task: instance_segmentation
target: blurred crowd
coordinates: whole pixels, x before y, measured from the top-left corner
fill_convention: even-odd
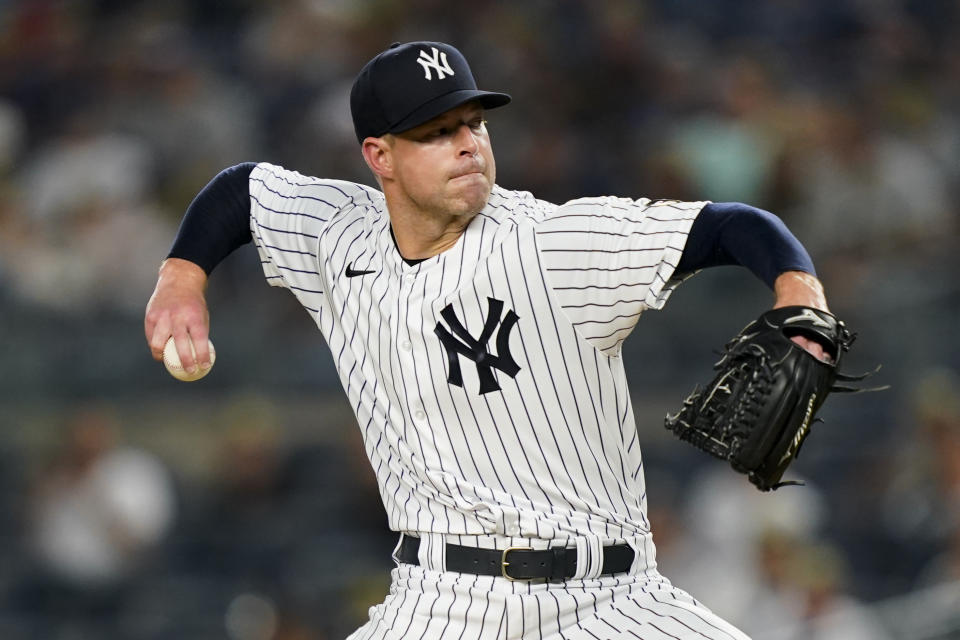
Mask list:
[[[242,249],[213,274],[210,295],[219,365],[204,382],[188,388],[166,379],[143,345],[141,314],[182,213],[196,192],[221,169],[243,161],[269,161],[309,174],[373,183],[358,152],[348,108],[349,85],[364,62],[393,41],[429,39],[453,42],[469,57],[480,86],[513,94],[514,103],[489,115],[500,184],[555,201],[600,194],[746,202],[779,213],[812,253],[833,309],[860,333],[849,366],[865,370],[884,364],[875,379],[890,391],[830,401],[796,468],[808,485],[765,494],[662,434],[663,398],[681,398],[709,367],[706,355],[768,301],[756,281],[721,269],[692,278],[660,318],[643,319],[624,350],[647,460],[651,509],[663,572],[758,639],[960,638],[960,286],[960,5],[951,0],[716,0],[505,1],[344,0],[13,0],[0,3],[0,519],[0,638],[214,638],[280,640],[344,636],[385,593],[392,541],[350,417],[339,410],[336,381],[313,323],[291,298],[264,285],[255,256]]]

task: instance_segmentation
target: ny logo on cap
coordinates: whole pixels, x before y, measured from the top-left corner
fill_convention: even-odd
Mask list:
[[[441,52],[435,47],[431,47],[432,57],[421,49],[417,61],[424,69],[426,80],[432,80],[431,68],[437,72],[437,78],[441,80],[447,75],[451,76],[455,75],[454,71],[450,66],[447,59],[446,52]]]

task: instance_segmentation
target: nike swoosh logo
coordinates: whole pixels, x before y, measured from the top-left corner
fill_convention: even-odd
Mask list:
[[[347,278],[351,278],[368,274],[376,272],[373,270],[354,270],[352,267],[352,262],[347,265],[345,270],[345,274]]]

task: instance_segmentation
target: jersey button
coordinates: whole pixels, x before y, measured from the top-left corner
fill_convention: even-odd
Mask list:
[[[401,348],[406,351],[410,351],[412,347],[411,342],[409,341],[403,341],[401,344]]]
[[[426,418],[426,414],[423,410],[419,410],[415,412],[414,417],[418,420],[422,421]]]

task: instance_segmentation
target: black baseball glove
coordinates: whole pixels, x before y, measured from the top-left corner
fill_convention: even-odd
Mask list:
[[[845,375],[838,372],[840,360],[855,338],[835,316],[813,308],[790,306],[767,311],[746,327],[726,345],[722,357],[714,366],[717,376],[703,389],[696,387],[677,414],[666,416],[666,427],[682,439],[717,457],[728,461],[735,470],[748,475],[749,481],[765,492],[792,482],[779,482],[808,434],[816,413],[831,391],[859,391],[854,388],[837,385],[837,381],[854,381],[866,377]],[[821,343],[832,362],[822,362],[790,339],[798,334]]]

